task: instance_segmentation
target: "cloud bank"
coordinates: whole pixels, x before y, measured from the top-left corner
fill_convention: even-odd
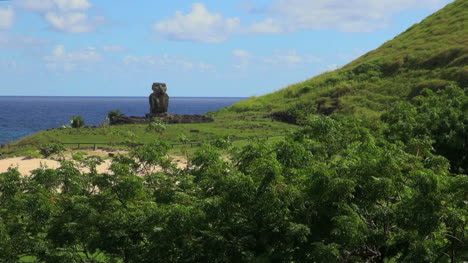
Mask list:
[[[168,39],[186,41],[205,42],[212,43],[225,41],[232,34],[237,32],[240,27],[240,19],[236,17],[232,18],[224,18],[220,13],[211,13],[202,3],[194,3],[191,12],[185,15],[182,11],[176,11],[173,18],[156,23],[153,26],[154,29]]]
[[[237,34],[277,34],[293,32],[304,30],[336,30],[344,32],[370,32],[388,27],[393,16],[400,12],[419,8],[432,10],[442,7],[444,0],[359,0],[273,0],[262,7],[255,7],[255,2],[247,2],[243,5],[245,10],[252,16],[264,17],[260,21],[241,26],[241,19],[237,17],[225,18],[222,14],[211,12],[201,3],[192,4],[192,10],[187,14],[177,10],[172,18],[155,23],[152,28],[166,39],[171,40],[216,43],[225,41],[231,36]]]
[[[16,5],[18,8],[43,15],[46,22],[55,30],[67,33],[84,33],[93,32],[102,19],[103,18],[96,17],[92,19],[89,18],[87,13],[92,4],[87,0],[19,0]]]
[[[0,30],[4,30],[9,29],[13,26],[14,18],[15,20],[15,15],[14,10],[10,7],[6,8],[0,8]]]

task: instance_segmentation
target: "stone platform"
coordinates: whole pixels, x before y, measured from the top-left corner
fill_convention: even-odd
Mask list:
[[[163,113],[161,114],[148,114],[144,117],[133,116],[127,117],[128,116],[118,117],[114,117],[110,122],[111,125],[134,124],[147,124],[151,122],[156,119],[159,119],[168,124],[175,124],[179,123],[181,124],[186,123],[184,124],[191,123],[204,123],[213,122],[214,119],[206,116],[200,115],[181,115],[175,114]]]

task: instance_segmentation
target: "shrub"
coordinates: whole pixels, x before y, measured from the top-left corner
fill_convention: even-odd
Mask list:
[[[64,152],[65,150],[65,148],[63,144],[59,143],[47,143],[49,144],[45,144],[40,147],[39,151],[43,156],[47,158],[53,155],[60,154]]]
[[[78,152],[73,152],[71,155],[73,160],[78,161],[82,161],[86,158],[84,157],[88,154],[86,152],[82,152],[80,151]]]
[[[118,109],[114,110],[109,111],[109,112],[106,119],[110,122],[112,123],[113,119],[117,117],[121,117],[126,116]]]
[[[434,79],[432,80],[426,80],[419,83],[414,87],[412,89],[410,95],[409,93],[409,98],[412,98],[422,94],[420,93],[425,89],[429,89],[433,91],[441,90],[444,89],[451,84],[451,82],[446,80]]]
[[[381,69],[382,67],[382,71],[386,76],[390,76],[396,73],[404,66],[404,62],[403,58],[399,58],[399,59],[388,61],[383,64],[382,63]]]
[[[72,116],[71,120],[70,121],[72,128],[80,128],[85,126],[85,121],[82,116],[78,116],[80,115],[76,116]]]
[[[428,69],[433,69],[446,66],[457,59],[462,56],[466,53],[468,49],[464,47],[450,47],[452,48],[445,49],[437,53],[421,63],[421,67]],[[460,63],[458,62],[453,62],[456,63]]]
[[[161,120],[160,119],[156,119],[149,123],[146,129],[148,131],[153,131],[159,133],[160,133],[164,132],[167,128],[166,124]]]

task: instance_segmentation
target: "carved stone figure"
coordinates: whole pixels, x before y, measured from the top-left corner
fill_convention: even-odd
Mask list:
[[[156,114],[154,115],[165,113],[167,112],[169,103],[169,97],[166,92],[167,88],[165,83],[153,83],[152,87],[153,93],[149,96],[150,112],[151,115]]]

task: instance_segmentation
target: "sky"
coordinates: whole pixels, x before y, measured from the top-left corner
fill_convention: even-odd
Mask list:
[[[452,1],[446,0],[228,0],[173,1],[140,0],[0,0],[0,96],[146,96],[150,94],[152,82],[166,82],[169,96],[186,97],[246,97],[263,95],[307,79],[324,72],[334,70],[386,42]]]

